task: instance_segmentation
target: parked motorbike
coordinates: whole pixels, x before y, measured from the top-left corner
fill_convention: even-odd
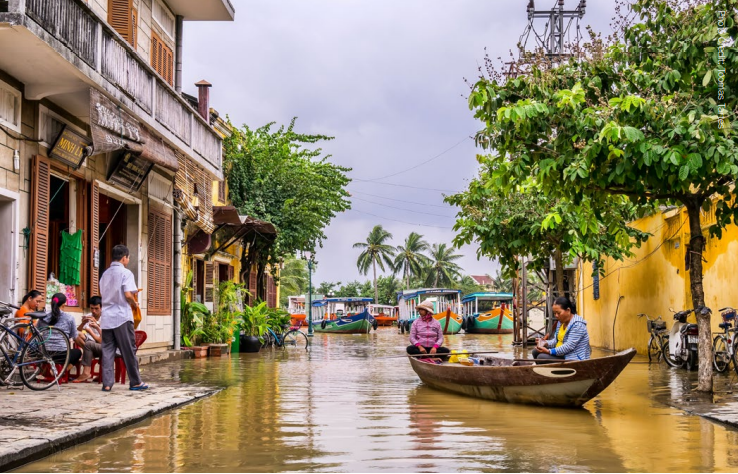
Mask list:
[[[696,370],[698,367],[698,328],[697,324],[686,323],[688,316],[696,310],[690,309],[678,312],[670,308],[670,310],[674,315],[675,322],[670,331],[669,340],[664,343],[663,350],[664,358],[667,364],[672,367],[683,367],[689,370]],[[700,311],[701,314],[709,314],[712,310],[704,306]]]

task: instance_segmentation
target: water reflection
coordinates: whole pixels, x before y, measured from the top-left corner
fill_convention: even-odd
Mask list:
[[[735,472],[738,465],[738,432],[661,405],[655,398],[686,395],[694,377],[661,367],[632,363],[611,387],[580,410],[552,409],[501,404],[440,392],[422,385],[404,358],[390,358],[402,351],[407,339],[389,328],[364,336],[316,334],[312,352],[244,354],[221,360],[198,360],[158,367],[164,377],[223,387],[221,393],[122,431],[95,440],[24,467],[22,471],[92,472],[109,470],[131,472],[177,471],[211,472],[234,471],[274,472],[287,471],[481,471],[485,472],[538,471],[612,472],[631,471],[716,471]],[[499,350],[510,356],[523,356],[523,351],[510,347],[510,336],[460,335],[448,339],[451,348]]]

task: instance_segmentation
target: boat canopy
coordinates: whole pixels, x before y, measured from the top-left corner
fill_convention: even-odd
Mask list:
[[[465,303],[476,300],[486,300],[503,301],[512,300],[514,296],[512,293],[506,293],[484,292],[478,292],[476,293],[470,294],[463,297],[462,303]]]
[[[397,292],[398,300],[403,299],[408,300],[420,296],[429,295],[427,296],[450,295],[460,295],[462,290],[448,289],[444,289],[428,288],[426,289],[408,290]]]

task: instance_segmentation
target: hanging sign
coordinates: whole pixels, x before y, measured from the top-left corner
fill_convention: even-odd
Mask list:
[[[85,158],[86,154],[85,150],[90,144],[87,138],[83,137],[72,131],[65,125],[49,152],[49,156],[65,163],[71,166],[76,170],[80,167]]]
[[[118,162],[112,170],[107,178],[108,181],[119,186],[129,192],[137,191],[146,178],[154,164],[153,162],[149,161],[137,154],[130,152],[123,153]]]

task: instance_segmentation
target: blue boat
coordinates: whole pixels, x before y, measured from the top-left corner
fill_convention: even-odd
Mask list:
[[[370,332],[372,328],[376,330],[377,322],[373,315],[368,311],[368,305],[374,300],[370,298],[326,298],[313,302],[312,308],[313,330],[319,332],[346,334],[362,334]]]

